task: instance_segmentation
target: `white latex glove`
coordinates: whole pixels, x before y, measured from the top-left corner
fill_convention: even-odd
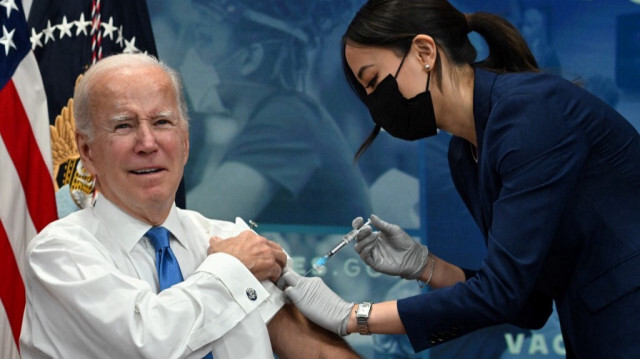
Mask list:
[[[332,332],[343,336],[347,334],[347,327],[351,310],[355,304],[346,302],[329,288],[319,277],[303,277],[289,267],[285,267],[282,277],[286,285],[284,292],[285,296],[294,303],[299,310],[310,320],[320,326]]]
[[[370,226],[363,227],[357,236],[357,242],[354,247],[364,262],[372,268],[379,272],[391,275],[399,276],[406,279],[418,279],[427,263],[428,248],[414,241],[402,228],[397,225],[388,223],[382,220],[375,215],[371,215],[371,225],[380,231],[373,232]],[[352,227],[356,229],[361,227],[363,222],[363,218],[359,217],[353,220]]]

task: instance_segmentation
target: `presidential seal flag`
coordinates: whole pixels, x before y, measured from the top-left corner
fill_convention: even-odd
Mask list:
[[[32,50],[24,11],[20,0],[1,0],[0,5],[0,182],[0,271],[0,298],[3,310],[0,310],[0,358],[18,358],[18,343],[25,304],[25,289],[21,274],[24,269],[24,253],[29,240],[56,217],[49,132],[46,98],[37,63]]]

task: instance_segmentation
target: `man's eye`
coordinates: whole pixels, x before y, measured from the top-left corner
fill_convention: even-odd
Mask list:
[[[163,126],[164,125],[168,125],[173,124],[171,123],[173,122],[168,119],[158,119],[155,121],[155,125]]]
[[[115,130],[126,129],[130,128],[131,127],[130,124],[126,123],[120,123],[115,126]]]

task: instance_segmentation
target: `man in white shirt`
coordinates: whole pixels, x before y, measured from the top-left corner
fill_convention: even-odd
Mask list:
[[[96,180],[99,194],[94,206],[74,213],[49,225],[31,241],[27,249],[26,278],[27,304],[20,341],[22,358],[201,358],[212,353],[214,358],[273,358],[274,351],[280,357],[358,357],[343,340],[310,323],[291,304],[285,304],[282,293],[272,282],[278,279],[288,258],[277,244],[257,235],[240,218],[234,223],[208,219],[192,211],[178,209],[173,202],[189,153],[188,121],[180,82],[176,73],[153,58],[142,54],[109,56],[93,66],[76,86],[75,99],[76,140],[83,163]],[[183,281],[163,290],[160,269],[156,270],[157,257],[148,229],[159,226],[168,229],[171,256],[177,260]]]

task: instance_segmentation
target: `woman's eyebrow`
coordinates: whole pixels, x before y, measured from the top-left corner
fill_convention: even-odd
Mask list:
[[[368,64],[370,65],[363,65],[359,70],[357,76],[361,81],[362,79],[362,75],[364,71],[368,68],[373,66],[373,64]]]

